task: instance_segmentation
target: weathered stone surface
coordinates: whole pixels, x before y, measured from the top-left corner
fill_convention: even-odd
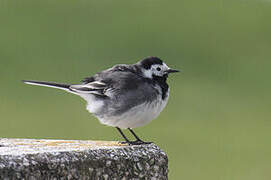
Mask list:
[[[167,156],[160,148],[153,144],[134,146],[122,145],[117,142],[95,141],[63,140],[46,140],[24,139],[0,139],[0,179],[74,179],[96,179],[100,180],[119,179],[123,180],[134,179],[167,179],[168,169],[168,161]]]

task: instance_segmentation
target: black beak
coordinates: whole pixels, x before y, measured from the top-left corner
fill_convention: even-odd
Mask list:
[[[164,72],[170,73],[172,73],[181,72],[179,70],[169,69]]]

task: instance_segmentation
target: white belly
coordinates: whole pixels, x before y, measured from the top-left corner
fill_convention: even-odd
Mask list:
[[[155,101],[151,103],[145,103],[132,108],[128,111],[119,116],[107,117],[100,118],[98,117],[101,123],[110,126],[117,127],[125,129],[126,128],[134,128],[138,127],[143,126],[150,122],[157,117],[164,108],[166,106],[168,99],[169,95],[163,100],[163,102],[161,97],[160,97]]]

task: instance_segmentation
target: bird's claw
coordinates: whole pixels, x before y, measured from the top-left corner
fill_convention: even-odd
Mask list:
[[[141,141],[135,140],[137,141],[133,141],[125,142],[127,141],[121,142],[118,143],[122,144],[135,145],[144,145],[154,143],[152,142],[147,142]]]

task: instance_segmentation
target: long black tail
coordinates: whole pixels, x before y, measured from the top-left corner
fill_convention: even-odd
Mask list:
[[[28,80],[22,80],[24,83],[32,85],[42,86],[55,88],[64,90],[69,92],[74,93],[69,87],[70,87],[70,84],[57,83],[53,82],[38,81]]]

